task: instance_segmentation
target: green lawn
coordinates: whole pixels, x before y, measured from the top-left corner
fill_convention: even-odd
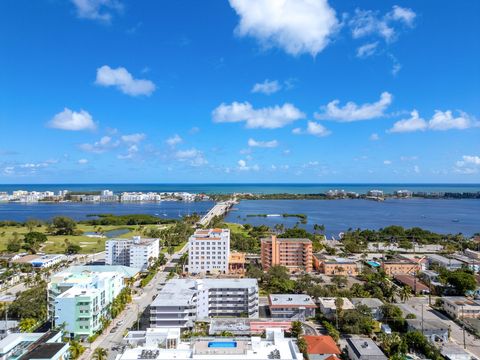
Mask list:
[[[175,253],[179,251],[184,247],[187,242],[188,241],[185,241],[176,246],[174,248]],[[168,247],[163,247],[161,250],[162,253],[167,253],[168,249]]]
[[[81,247],[80,253],[87,254],[102,251],[105,249],[105,244],[106,238],[91,238],[83,235],[79,236],[57,236],[47,235],[48,239],[41,250],[42,252],[49,253],[64,253],[66,246],[65,239],[70,243],[77,244]],[[17,233],[20,240],[23,238],[23,234],[27,233],[28,229],[24,226],[9,226],[5,227],[0,227],[0,251],[6,251],[6,246],[9,240],[10,239],[14,238],[14,233]],[[131,230],[129,233],[124,234],[118,237],[130,237],[134,235],[139,235],[135,228],[130,226],[101,226],[103,232],[118,229],[123,229],[127,228]],[[89,225],[78,224],[76,228],[85,232],[93,232],[98,227]],[[34,228],[35,231],[46,233],[46,227],[44,226]]]
[[[232,233],[237,233],[242,234],[246,236],[248,236],[248,233],[244,228],[242,224],[234,223],[225,223]]]

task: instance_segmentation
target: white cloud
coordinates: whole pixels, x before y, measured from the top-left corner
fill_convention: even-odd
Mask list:
[[[422,118],[420,116],[417,110],[412,110],[410,118],[400,120],[395,122],[393,126],[388,132],[393,133],[398,133],[418,131],[423,131],[427,129],[428,125],[426,121]]]
[[[331,132],[321,124],[313,121],[308,121],[307,126],[308,127],[304,130],[300,128],[293,128],[292,133],[296,135],[307,134],[313,135],[319,137],[323,137],[327,136],[331,134]]]
[[[133,134],[125,135],[121,136],[121,140],[124,142],[129,143],[138,143],[142,141],[146,138],[146,135],[143,133],[135,133]]]
[[[337,100],[332,101],[322,108],[324,112],[320,113],[315,113],[315,118],[320,119],[332,120],[340,122],[349,122],[373,119],[383,116],[385,111],[391,103],[393,98],[391,94],[387,92],[383,92],[377,102],[373,103],[367,103],[359,105],[353,102],[348,102],[345,106],[341,107],[337,105],[341,102]]]
[[[388,54],[388,55],[392,61],[392,68],[391,72],[393,76],[396,76],[398,73],[402,68],[402,66],[398,60],[394,55],[390,54]]]
[[[462,130],[479,126],[478,122],[474,120],[471,116],[463,112],[459,112],[459,116],[455,117],[451,110],[444,111],[436,110],[432,118],[428,122],[419,116],[418,111],[413,110],[410,118],[397,121],[388,132],[394,133],[397,132],[408,132],[429,130],[440,131],[444,131],[453,129]]]
[[[94,130],[96,126],[91,115],[87,111],[81,110],[78,112],[73,111],[68,108],[64,108],[64,110],[54,116],[48,124],[49,127],[64,130],[74,131],[87,130]]]
[[[445,130],[456,129],[461,130],[469,128],[473,126],[478,126],[469,115],[461,111],[458,117],[453,117],[452,111],[448,110],[444,112],[436,110],[433,117],[429,122],[429,128],[433,130],[438,130],[442,131]]]
[[[247,171],[252,170],[256,171],[260,170],[260,169],[259,165],[255,164],[256,165],[249,166],[245,160],[242,159],[237,162],[238,166],[238,168],[237,169],[241,171]]]
[[[198,133],[200,130],[200,128],[195,126],[196,127],[192,127],[189,131],[189,134],[193,135]]]
[[[71,0],[76,8],[77,16],[80,18],[102,21],[107,23],[111,21],[113,12],[118,12],[122,11],[123,7],[122,3],[117,0]]]
[[[79,159],[78,162],[78,164],[87,164],[88,162],[88,160],[86,159]]]
[[[378,42],[374,42],[372,43],[368,43],[361,46],[357,48],[357,57],[361,58],[365,58],[373,55],[376,51],[378,46]]]
[[[385,165],[391,165],[392,163],[392,161],[390,160],[384,160],[383,163]]]
[[[258,109],[254,109],[251,104],[247,102],[242,103],[234,102],[229,105],[223,103],[215,109],[213,110],[212,115],[213,121],[218,123],[227,122],[241,122],[246,121],[246,128],[262,128],[273,129],[283,127],[297,120],[304,118],[305,114],[295,107],[294,105],[287,103],[281,106],[267,107]]]
[[[330,7],[327,0],[229,0],[230,4],[241,18],[235,32],[240,36],[250,36],[256,38],[264,47],[279,47],[289,54],[296,55],[308,53],[314,56],[323,50],[328,44],[331,38],[340,26],[334,9]]]
[[[276,147],[278,146],[278,142],[277,140],[265,141],[259,141],[255,140],[252,138],[251,137],[248,141],[248,146],[253,147],[272,148]]]
[[[456,165],[460,167],[463,166],[467,165],[471,165],[480,166],[480,156],[464,155],[460,161],[457,161]]]
[[[174,135],[166,140],[166,142],[168,145],[173,147],[182,142],[184,140],[177,134]]]
[[[118,146],[119,145],[118,141],[112,141],[112,138],[109,136],[103,136],[100,140],[95,142],[92,144],[89,143],[85,143],[80,145],[80,149],[87,152],[96,153],[103,153],[109,150]]]
[[[372,133],[369,139],[372,141],[378,141],[380,138],[378,134],[377,133],[373,133],[373,135]]]
[[[354,16],[350,19],[349,23],[352,33],[352,37],[356,39],[371,35],[377,35],[383,38],[387,41],[391,41],[395,34],[394,28],[389,25],[387,21],[383,18],[379,18],[377,12],[369,10],[364,10],[356,9]]]
[[[139,150],[138,146],[135,144],[128,146],[128,148],[126,154],[121,154],[117,156],[118,159],[125,160],[133,159],[138,152]]]
[[[319,123],[311,121],[308,121],[307,128],[306,132],[309,134],[320,137],[328,136],[330,133],[330,131],[324,127],[324,126]]]
[[[97,69],[96,81],[94,82],[98,85],[107,87],[110,86],[114,86],[124,93],[131,96],[146,95],[148,96],[152,94],[156,87],[152,81],[143,79],[134,79],[132,75],[123,67],[119,67],[115,69],[105,65]]]
[[[472,155],[463,155],[461,160],[457,161],[456,163],[456,167],[454,168],[454,172],[467,175],[474,174],[478,173],[480,169],[480,156]]]
[[[367,10],[356,9],[354,16],[350,19],[349,24],[352,33],[352,37],[356,39],[368,36],[378,36],[389,42],[390,42],[396,39],[398,30],[394,27],[399,23],[403,23],[409,27],[413,27],[416,14],[412,9],[402,7],[395,5],[390,12],[382,16],[380,16],[378,12]]]
[[[208,162],[205,158],[203,152],[194,148],[186,150],[178,150],[174,155],[175,158],[179,161],[183,162],[187,162],[192,166],[202,166],[208,164]]]
[[[253,87],[251,91],[253,93],[262,93],[268,95],[275,93],[281,90],[281,86],[279,82],[277,80],[271,81],[267,79],[262,83],[256,83]]]
[[[394,20],[401,21],[405,23],[407,25],[411,27],[414,25],[414,21],[416,17],[416,14],[412,9],[408,8],[404,8],[397,5],[394,5],[392,11],[387,14],[387,16]]]
[[[414,172],[418,174],[419,172],[420,174],[420,167],[418,165],[414,165],[413,170]]]

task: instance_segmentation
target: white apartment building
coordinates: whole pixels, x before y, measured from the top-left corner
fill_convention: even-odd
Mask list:
[[[213,273],[228,273],[229,265],[228,263],[230,254],[230,229],[202,229],[196,231],[189,239],[189,263],[188,267],[189,273],[202,273],[206,274]]]
[[[117,355],[116,360],[127,360],[150,359],[154,360],[167,359],[188,360],[195,359],[226,360],[224,359],[239,360],[266,360],[270,359],[289,360],[303,360],[303,355],[299,350],[295,339],[291,338],[285,338],[282,329],[266,329],[266,334],[265,338],[257,337],[250,337],[228,338],[223,337],[201,338],[196,338],[186,341],[182,341],[180,337],[180,332],[176,329],[168,329],[168,332],[156,333],[151,333],[152,329],[148,329],[144,334],[139,334],[146,344],[138,347],[129,348],[122,354]],[[132,334],[129,333],[126,339],[131,343]]]
[[[480,318],[480,300],[476,300],[467,298],[462,296],[447,296],[445,297],[441,297],[443,309],[448,315],[454,319],[469,318]]]
[[[258,284],[256,279],[204,279],[200,280],[190,279],[172,279],[164,286],[152,303],[150,311],[150,324],[152,328],[167,327],[176,327],[187,328],[192,327],[194,321],[214,317],[239,317],[258,318]]]
[[[122,265],[137,268],[143,271],[147,270],[151,260],[158,258],[160,249],[159,243],[159,239],[143,239],[139,236],[136,236],[131,239],[113,239],[106,241],[105,248],[105,261],[107,265]]]

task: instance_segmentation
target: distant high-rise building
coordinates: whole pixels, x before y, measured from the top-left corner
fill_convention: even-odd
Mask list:
[[[189,238],[189,262],[188,269],[190,273],[228,273],[229,267],[230,245],[230,229],[204,229],[198,230]]]
[[[105,262],[109,265],[121,265],[133,267],[145,271],[150,264],[151,260],[157,259],[159,255],[159,239],[143,239],[139,236],[136,236],[131,239],[113,239],[106,241],[105,248],[106,253],[105,256]]]
[[[274,234],[269,238],[265,238],[261,240],[261,261],[263,269],[267,270],[272,266],[280,265],[286,267],[291,271],[302,271],[311,272],[313,267],[312,246],[311,240],[304,238],[277,238]]]

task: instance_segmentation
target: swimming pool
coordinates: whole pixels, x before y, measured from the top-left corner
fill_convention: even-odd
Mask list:
[[[379,263],[375,261],[367,261],[367,265],[368,264],[373,267],[380,267],[380,263]]]
[[[237,342],[233,341],[213,341],[208,343],[208,347],[211,348],[236,348],[237,346]]]

